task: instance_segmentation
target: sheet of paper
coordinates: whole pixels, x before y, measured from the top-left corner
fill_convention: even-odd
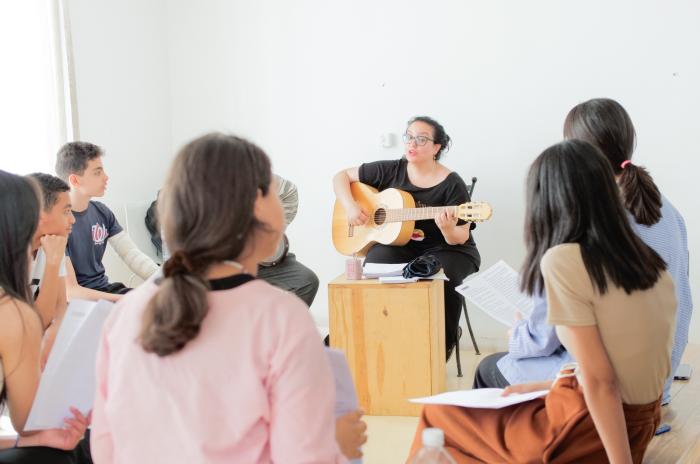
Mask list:
[[[506,396],[502,396],[503,389],[493,388],[488,388],[484,389],[478,389],[448,392],[428,397],[412,399],[410,401],[414,403],[429,404],[450,405],[471,408],[475,408],[498,409],[517,404],[529,401],[545,396],[548,392],[548,390],[539,391],[521,394],[514,394]]]
[[[416,282],[419,280],[417,277],[411,278],[405,278],[402,276],[382,276],[378,278],[379,282],[384,283],[409,283]]]
[[[40,381],[39,387],[25,427],[27,431],[62,427],[64,418],[72,416],[69,409],[72,405],[85,414],[92,408],[96,385],[95,370],[96,354],[103,324],[113,305],[106,301],[95,302],[80,300],[75,300],[70,303],[57,334],[55,342]]]
[[[0,418],[0,438],[13,438],[17,436],[17,434],[12,425],[10,417],[3,414]],[[6,407],[4,413],[7,413]]]
[[[534,304],[532,299],[520,291],[520,275],[502,260],[487,269],[467,278],[456,290],[494,319],[510,327],[514,324],[516,311],[520,312],[523,317],[528,317],[532,312]]]
[[[363,276],[367,278],[375,278],[383,276],[401,276],[404,268],[408,263],[385,264],[387,263],[364,263],[363,268]]]
[[[335,381],[336,389],[336,393],[335,416],[338,417],[358,409],[358,403],[356,394],[350,371],[343,351],[331,348],[326,348],[326,352],[328,356]],[[353,464],[362,464],[362,458],[349,461]]]

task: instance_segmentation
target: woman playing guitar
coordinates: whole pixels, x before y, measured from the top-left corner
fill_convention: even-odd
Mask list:
[[[410,120],[404,136],[404,156],[400,159],[367,163],[340,171],[334,178],[334,189],[337,199],[345,209],[350,224],[357,226],[366,224],[369,218],[367,214],[352,197],[350,186],[351,182],[361,182],[380,190],[395,188],[411,193],[418,207],[458,205],[470,201],[467,186],[460,176],[440,163],[441,156],[449,148],[450,138],[438,122],[426,116],[420,116]],[[416,221],[414,231],[409,243],[402,247],[376,244],[367,252],[366,263],[398,263],[407,262],[426,253],[438,257],[449,280],[445,284],[445,320],[447,359],[457,343],[457,328],[461,312],[461,300],[455,289],[465,277],[479,270],[480,256],[471,233],[474,226],[457,219],[454,214],[445,211],[431,220]]]

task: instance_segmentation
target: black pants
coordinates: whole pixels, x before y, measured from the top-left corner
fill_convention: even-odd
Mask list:
[[[295,294],[305,302],[309,308],[312,304],[319,287],[319,279],[313,271],[298,261],[293,253],[289,253],[282,262],[275,266],[265,267],[261,265],[258,269],[257,277],[262,279],[273,285]]]
[[[125,286],[123,283],[118,282],[114,282],[112,283],[108,283],[106,286],[93,288],[95,290],[113,294],[120,294],[122,295],[127,293],[133,289]]]
[[[444,297],[445,307],[445,336],[447,352],[457,342],[456,333],[460,318],[462,301],[460,295],[456,292],[455,287],[461,284],[465,277],[479,270],[470,257],[459,251],[447,249],[422,249],[410,243],[401,247],[376,244],[370,249],[366,257],[366,262],[373,263],[401,263],[408,262],[417,257],[426,254],[432,254],[439,260],[445,273],[450,280],[445,282],[445,293]]]
[[[506,352],[499,352],[485,357],[479,364],[476,370],[474,378],[473,387],[474,389],[481,388],[504,388],[510,385],[498,368],[497,363],[501,358],[507,354]]]
[[[64,451],[52,448],[44,447],[25,447],[0,450],[0,464],[92,464],[89,448],[89,433],[86,436],[73,451]]]

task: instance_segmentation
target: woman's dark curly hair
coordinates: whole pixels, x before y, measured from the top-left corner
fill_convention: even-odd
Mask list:
[[[439,160],[444,152],[448,151],[451,145],[451,139],[441,124],[435,120],[427,116],[417,116],[408,121],[408,127],[415,122],[422,122],[430,125],[433,129],[433,142],[442,146],[433,159]]]

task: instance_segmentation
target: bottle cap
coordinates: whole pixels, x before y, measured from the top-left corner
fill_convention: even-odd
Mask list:
[[[432,447],[440,447],[444,446],[444,434],[442,430],[438,428],[425,428],[422,433],[422,440],[423,446]]]

